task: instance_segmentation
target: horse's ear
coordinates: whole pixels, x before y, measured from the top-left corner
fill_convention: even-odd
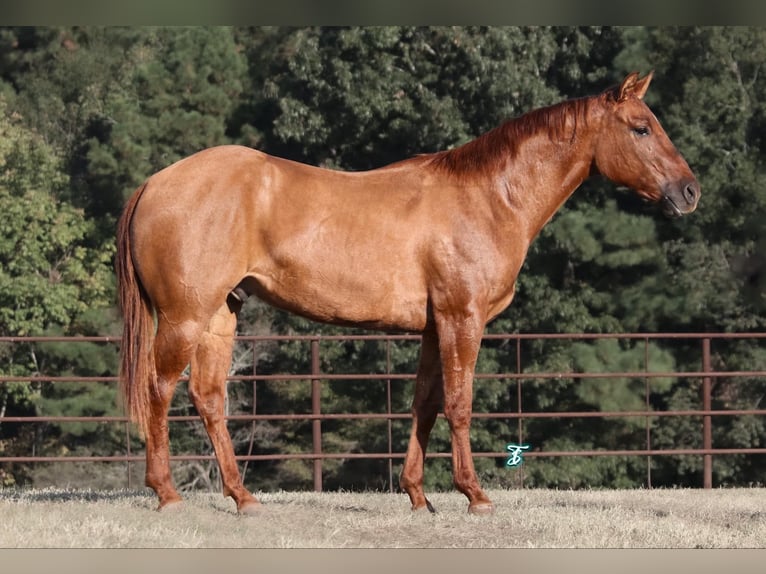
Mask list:
[[[637,80],[634,89],[634,93],[637,98],[642,99],[647,91],[653,76],[654,71],[652,69],[647,75],[642,78]]]
[[[630,97],[636,97],[640,99],[643,99],[653,76],[653,71],[642,78],[639,78],[639,74],[635,72],[630,73],[623,81],[619,87],[618,92],[618,101],[623,101]]]

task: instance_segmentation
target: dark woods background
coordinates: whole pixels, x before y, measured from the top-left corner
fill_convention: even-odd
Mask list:
[[[212,144],[239,143],[304,162],[348,170],[369,169],[416,154],[456,146],[531,108],[598,92],[633,70],[656,73],[647,100],[700,179],[704,193],[697,213],[683,220],[668,221],[633,195],[600,180],[588,181],[543,231],[528,255],[513,306],[489,326],[489,332],[618,332],[755,331],[764,329],[764,262],[766,83],[766,30],[755,28],[534,27],[530,28],[156,28],[0,28],[0,336],[119,334],[113,268],[115,224],[124,201],[148,174]],[[0,422],[0,451],[6,455],[123,454],[125,427],[86,423],[23,425]],[[113,385],[7,383],[0,386],[0,416],[119,414]],[[117,346],[82,344],[0,345],[0,373],[7,375],[50,374],[114,375]],[[563,381],[525,383],[524,410],[590,410],[643,408],[643,381]],[[597,457],[536,461],[525,466],[526,485],[566,487],[637,487],[646,482],[646,461]],[[544,450],[642,447],[644,419],[529,421],[525,437]],[[644,344],[563,342],[525,345],[525,371],[643,369]],[[125,486],[125,467],[67,464],[3,465],[1,484]],[[323,412],[383,412],[386,393],[382,383],[338,381],[323,384]],[[382,372],[386,352],[370,342],[322,343],[323,372]],[[325,450],[386,451],[385,422],[324,422]],[[242,312],[241,334],[348,332],[306,322],[250,300]],[[388,488],[386,462],[325,461],[325,488]],[[311,441],[309,423],[258,423],[253,453],[309,451]],[[251,464],[246,480],[253,489],[311,488],[309,462]],[[307,412],[310,406],[307,382],[261,383],[257,396],[257,412]],[[308,373],[308,347],[298,344],[261,344],[255,349],[259,373]],[[763,417],[716,418],[715,446],[761,446],[766,440]],[[718,381],[714,388],[714,408],[760,408],[766,386],[763,380]],[[653,381],[651,401],[654,409],[699,408],[699,381],[663,379]],[[652,462],[653,485],[700,485],[700,457],[656,457]],[[766,475],[761,457],[717,457],[714,483],[735,485],[762,484]],[[766,357],[762,343],[717,344],[712,367],[731,370],[764,369]],[[654,448],[700,447],[701,434],[691,421],[669,418],[651,423]],[[700,369],[699,350],[670,342],[650,346],[653,370]],[[475,411],[514,410],[516,389],[506,381],[480,381],[475,388]],[[476,451],[499,451],[515,436],[515,421],[476,421],[472,435]],[[173,453],[211,452],[201,424],[185,423],[173,427]],[[492,342],[482,351],[479,368],[487,373],[515,369],[515,348]],[[215,484],[213,463],[177,463],[176,478],[185,489]],[[477,467],[486,485],[509,486],[516,480],[501,460],[478,459]],[[390,349],[395,372],[414,372],[418,347],[404,342]],[[229,384],[230,412],[252,412],[250,385]],[[428,488],[451,487],[448,461],[429,461]],[[392,400],[395,413],[408,411],[411,384],[398,383]],[[232,372],[252,372],[252,348],[238,347]],[[238,452],[248,452],[251,426],[231,424]],[[394,451],[405,451],[409,422],[394,424]],[[448,451],[446,425],[436,424],[431,450]],[[194,413],[181,387],[171,414]]]

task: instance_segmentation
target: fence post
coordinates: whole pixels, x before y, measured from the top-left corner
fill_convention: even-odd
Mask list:
[[[712,454],[703,454],[703,489],[712,489]],[[712,409],[711,392],[711,377],[704,375],[702,383],[702,395],[703,410],[708,412]],[[703,449],[708,450],[712,449],[712,422],[710,414],[703,415]],[[712,371],[711,364],[711,353],[710,338],[704,338],[702,342],[703,346],[702,351],[703,355],[702,360],[702,366],[703,372],[708,373]]]
[[[251,430],[247,455],[249,457],[252,455],[257,424],[255,417],[257,414],[257,378],[256,380],[257,373],[258,353],[256,340],[252,340],[252,373],[253,377],[252,384],[252,412],[253,418],[251,422]],[[250,461],[249,458],[245,460],[242,472],[242,481],[244,485]]]
[[[645,385],[645,409],[648,414],[651,410],[651,405],[650,398],[651,388],[650,377],[646,376],[644,379]],[[648,415],[645,420],[645,429],[646,447],[647,451],[651,451],[651,420]],[[644,369],[647,374],[649,371],[649,339],[647,336],[644,340]],[[651,455],[647,455],[647,488],[652,489],[652,479],[651,475],[652,461]]]
[[[319,339],[311,339],[311,371],[312,377],[311,386],[312,408],[312,415],[316,416],[321,413],[321,384],[319,378],[320,370]],[[321,455],[322,451],[321,422],[318,418],[314,418],[312,422],[313,452],[314,455]],[[322,492],[322,458],[313,458],[313,472],[314,492]]]
[[[132,489],[131,464],[131,448],[130,425],[131,422],[129,414],[128,419],[125,425],[125,429],[127,453],[127,487],[129,490]]]
[[[517,427],[518,431],[518,443],[519,445],[523,444],[523,432],[522,387],[522,381],[519,376],[516,380],[517,409],[518,415]],[[521,338],[517,336],[516,339],[516,374],[520,375],[522,371],[521,363],[522,359],[521,354]],[[524,480],[525,470],[522,465],[518,470],[518,489],[524,489]]]
[[[393,427],[391,415],[392,415],[392,399],[391,378],[386,378],[386,411],[388,415],[387,423],[388,455],[389,453],[388,463],[389,485],[389,492],[394,493],[393,478],[393,460],[392,456],[393,450],[392,446],[393,438],[392,427]],[[391,342],[390,338],[386,338],[386,374],[390,376],[392,367],[391,362]]]

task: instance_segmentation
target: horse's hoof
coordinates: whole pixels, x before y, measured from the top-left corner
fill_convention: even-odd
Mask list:
[[[468,509],[468,513],[476,515],[491,515],[494,511],[494,505],[490,502],[483,502],[481,503],[471,504]]]
[[[262,514],[265,510],[264,505],[259,502],[255,501],[251,501],[243,504],[242,506],[238,508],[238,514],[244,516],[256,516]]]
[[[424,505],[416,506],[412,506],[412,511],[418,513],[423,513],[427,510],[431,514],[437,513],[434,507],[430,502],[431,501],[426,500]]]
[[[172,500],[168,502],[164,503],[160,503],[157,509],[158,512],[167,513],[171,513],[181,511],[184,507],[184,501],[180,500]]]

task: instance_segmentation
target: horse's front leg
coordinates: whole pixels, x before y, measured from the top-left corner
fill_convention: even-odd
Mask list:
[[[476,514],[488,514],[494,511],[492,503],[480,486],[474,467],[469,435],[472,412],[472,390],[474,374],[484,326],[484,317],[478,313],[460,313],[459,316],[445,316],[437,318],[437,323],[444,384],[444,412],[450,426],[452,449],[453,476],[455,487],[469,498],[469,512]]]
[[[413,510],[427,509],[434,513],[434,508],[424,495],[423,486],[424,465],[428,440],[442,403],[443,386],[437,336],[433,329],[427,329],[423,334],[412,408],[412,428],[409,444],[400,478],[400,485],[410,497]]]

